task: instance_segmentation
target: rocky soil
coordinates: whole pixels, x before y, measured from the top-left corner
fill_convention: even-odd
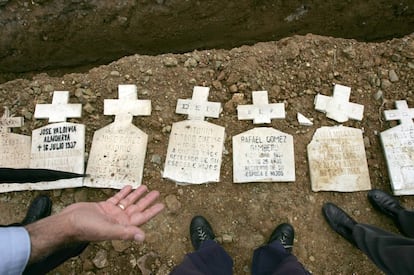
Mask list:
[[[321,208],[324,202],[331,201],[341,206],[360,222],[377,225],[390,231],[397,232],[391,221],[373,210],[366,198],[366,192],[343,193],[311,191],[306,147],[318,127],[339,125],[313,109],[313,99],[317,93],[331,95],[334,82],[352,87],[351,101],[365,105],[364,119],[360,122],[348,121],[344,125],[363,129],[372,187],[391,191],[386,166],[378,133],[397,124],[384,121],[382,113],[384,109],[393,109],[395,100],[405,99],[410,107],[414,107],[414,34],[402,38],[379,43],[368,43],[313,35],[295,36],[281,40],[226,50],[196,51],[184,54],[167,54],[156,56],[133,55],[104,66],[97,67],[84,74],[75,73],[53,78],[44,73],[36,75],[31,80],[19,79],[0,84],[1,105],[9,107],[14,115],[25,117],[25,126],[14,131],[30,135],[32,130],[47,123],[33,118],[34,104],[51,102],[53,90],[68,90],[71,94],[70,103],[83,103],[83,118],[71,120],[87,126],[87,149],[88,153],[94,131],[110,123],[114,119],[103,115],[103,99],[117,98],[117,84],[134,84],[138,86],[139,98],[152,100],[152,116],[135,118],[133,123],[149,135],[149,140],[144,173],[144,184],[161,192],[161,201],[166,204],[166,211],[143,227],[148,235],[145,244],[117,241],[91,244],[82,255],[67,262],[50,274],[167,274],[192,249],[188,235],[188,225],[194,215],[201,214],[209,219],[221,243],[233,258],[235,274],[248,274],[253,250],[266,241],[273,228],[279,223],[290,222],[296,229],[294,253],[307,268],[315,274],[380,274],[368,258],[332,231],[322,217]],[[222,102],[224,109],[219,119],[209,120],[226,128],[226,137],[220,182],[195,186],[180,186],[161,177],[171,125],[186,118],[174,113],[177,99],[191,97],[195,84],[211,87],[209,100]],[[287,113],[286,120],[273,120],[270,126],[294,136],[296,172],[296,181],[292,183],[263,183],[233,184],[232,179],[232,136],[254,127],[251,121],[237,121],[236,105],[251,103],[251,91],[268,90],[270,102],[284,102]],[[24,216],[27,205],[39,193],[49,194],[54,202],[53,211],[57,212],[72,202],[103,200],[117,191],[108,189],[77,188],[60,190],[15,192],[0,194],[0,222],[6,224],[20,220]],[[297,111],[313,119],[314,125],[310,127],[300,126],[296,119]],[[414,209],[414,199],[408,195],[400,198],[403,205]]]

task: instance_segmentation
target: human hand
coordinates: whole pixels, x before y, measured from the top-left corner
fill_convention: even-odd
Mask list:
[[[117,239],[143,241],[145,238],[145,232],[139,227],[151,219],[164,209],[163,203],[154,203],[159,196],[159,191],[152,191],[147,193],[148,189],[144,184],[133,190],[129,184],[112,197],[105,201],[94,203],[89,202],[72,204],[63,210],[60,214],[70,217],[70,223],[73,227],[74,239],[78,241],[94,241],[113,240]]]

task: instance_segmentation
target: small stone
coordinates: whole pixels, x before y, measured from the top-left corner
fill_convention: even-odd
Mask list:
[[[110,74],[111,76],[118,77],[120,76],[120,72],[113,70],[115,71],[111,71]]]
[[[176,213],[180,210],[181,206],[181,204],[175,195],[168,195],[165,199],[165,203],[168,210],[172,213]]]
[[[363,140],[364,140],[364,145],[367,150],[368,147],[369,149],[371,145],[369,137],[365,136]]]
[[[223,243],[232,243],[233,241],[233,237],[231,235],[227,234],[223,234],[222,239]]]
[[[392,61],[397,62],[399,62],[401,60],[401,56],[398,54],[393,54],[391,57]]]
[[[222,85],[220,81],[215,80],[215,81],[212,82],[212,85],[215,89],[220,90],[222,89]]]
[[[197,83],[197,80],[195,78],[191,78],[189,81],[189,83],[193,85]]]
[[[394,70],[390,70],[389,73],[389,80],[392,82],[397,82],[399,80],[398,76]]]
[[[156,164],[161,165],[161,156],[157,154],[155,154],[151,156],[151,163],[155,163]]]
[[[148,70],[144,73],[149,76],[152,75],[153,75],[153,73],[151,69]]]
[[[108,255],[106,250],[104,250],[102,249],[98,251],[92,261],[97,268],[101,269],[109,265],[109,263],[107,257]]]
[[[391,87],[392,84],[391,83],[388,79],[382,79],[381,82],[381,88],[385,90]]]
[[[383,94],[382,90],[378,90],[374,95],[374,99],[377,100],[379,100],[383,98]]]
[[[162,131],[163,133],[167,133],[171,132],[171,128],[173,128],[169,125],[168,125],[164,127],[163,126]]]
[[[231,93],[236,93],[238,90],[238,88],[236,84],[234,84],[230,86],[229,89]]]
[[[198,64],[197,60],[193,58],[191,58],[187,59],[184,63],[184,67],[191,67],[193,68],[197,66]]]
[[[115,251],[120,252],[122,252],[129,248],[131,246],[131,242],[130,241],[116,240],[112,240],[111,243]]]
[[[88,103],[84,105],[83,109],[88,113],[93,113],[95,111],[95,107],[94,107],[89,103]]]
[[[46,84],[43,88],[43,89],[46,93],[50,93],[54,91],[54,87],[52,85],[48,84]]]
[[[355,58],[356,54],[356,53],[353,47],[351,46],[348,47],[344,49],[343,50],[344,55],[349,59],[351,59],[351,60]]]
[[[414,62],[408,62],[408,67],[412,69],[414,69]]]
[[[169,67],[174,67],[178,65],[178,60],[176,58],[172,57],[166,57],[163,61],[164,66]]]
[[[313,262],[315,261],[315,257],[311,255],[309,258],[310,261]]]

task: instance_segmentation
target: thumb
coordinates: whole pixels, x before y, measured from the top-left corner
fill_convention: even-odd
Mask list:
[[[134,240],[139,242],[143,242],[145,238],[145,233],[143,230],[138,227],[130,225],[124,225],[116,224],[118,225],[111,226],[108,230],[108,235],[109,239],[116,240],[116,239],[121,240]]]

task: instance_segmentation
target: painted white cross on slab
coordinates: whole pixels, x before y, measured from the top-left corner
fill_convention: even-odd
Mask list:
[[[3,133],[8,133],[10,132],[10,128],[20,127],[23,125],[24,121],[23,117],[12,117],[8,108],[6,106],[4,112],[4,113],[0,120],[0,132]]]
[[[191,99],[178,99],[176,109],[176,113],[181,114],[187,114],[189,120],[204,120],[205,117],[209,117],[218,118],[221,111],[221,104],[217,102],[208,102],[209,88],[200,86],[195,86],[193,89],[193,94]]]
[[[52,104],[37,104],[35,110],[34,117],[41,119],[49,119],[49,123],[60,122],[66,122],[67,118],[77,118],[81,117],[82,108],[82,104],[68,104],[69,98],[69,91],[55,91],[53,95]]]
[[[349,102],[351,90],[351,88],[343,85],[335,84],[333,93],[332,97],[319,94],[316,95],[314,103],[317,111],[323,112],[327,114],[327,117],[341,123],[348,121],[348,119],[358,120],[362,120],[363,116],[364,106],[356,103]]]
[[[151,100],[138,100],[137,91],[136,85],[131,84],[129,85],[118,85],[118,89],[119,99],[104,99],[104,115],[115,115],[115,121],[123,121],[131,123],[133,116],[147,116],[151,114]]]
[[[253,101],[253,105],[238,105],[237,109],[238,115],[238,120],[253,120],[253,124],[271,123],[271,119],[281,119],[285,118],[285,112],[284,103],[276,103],[268,104],[268,91],[253,91],[252,94]]]
[[[387,121],[394,120],[399,120],[401,125],[402,124],[408,126],[413,125],[414,112],[414,108],[408,108],[408,106],[406,100],[400,100],[395,102],[395,104],[397,109],[395,110],[385,110],[384,113],[385,118]]]

